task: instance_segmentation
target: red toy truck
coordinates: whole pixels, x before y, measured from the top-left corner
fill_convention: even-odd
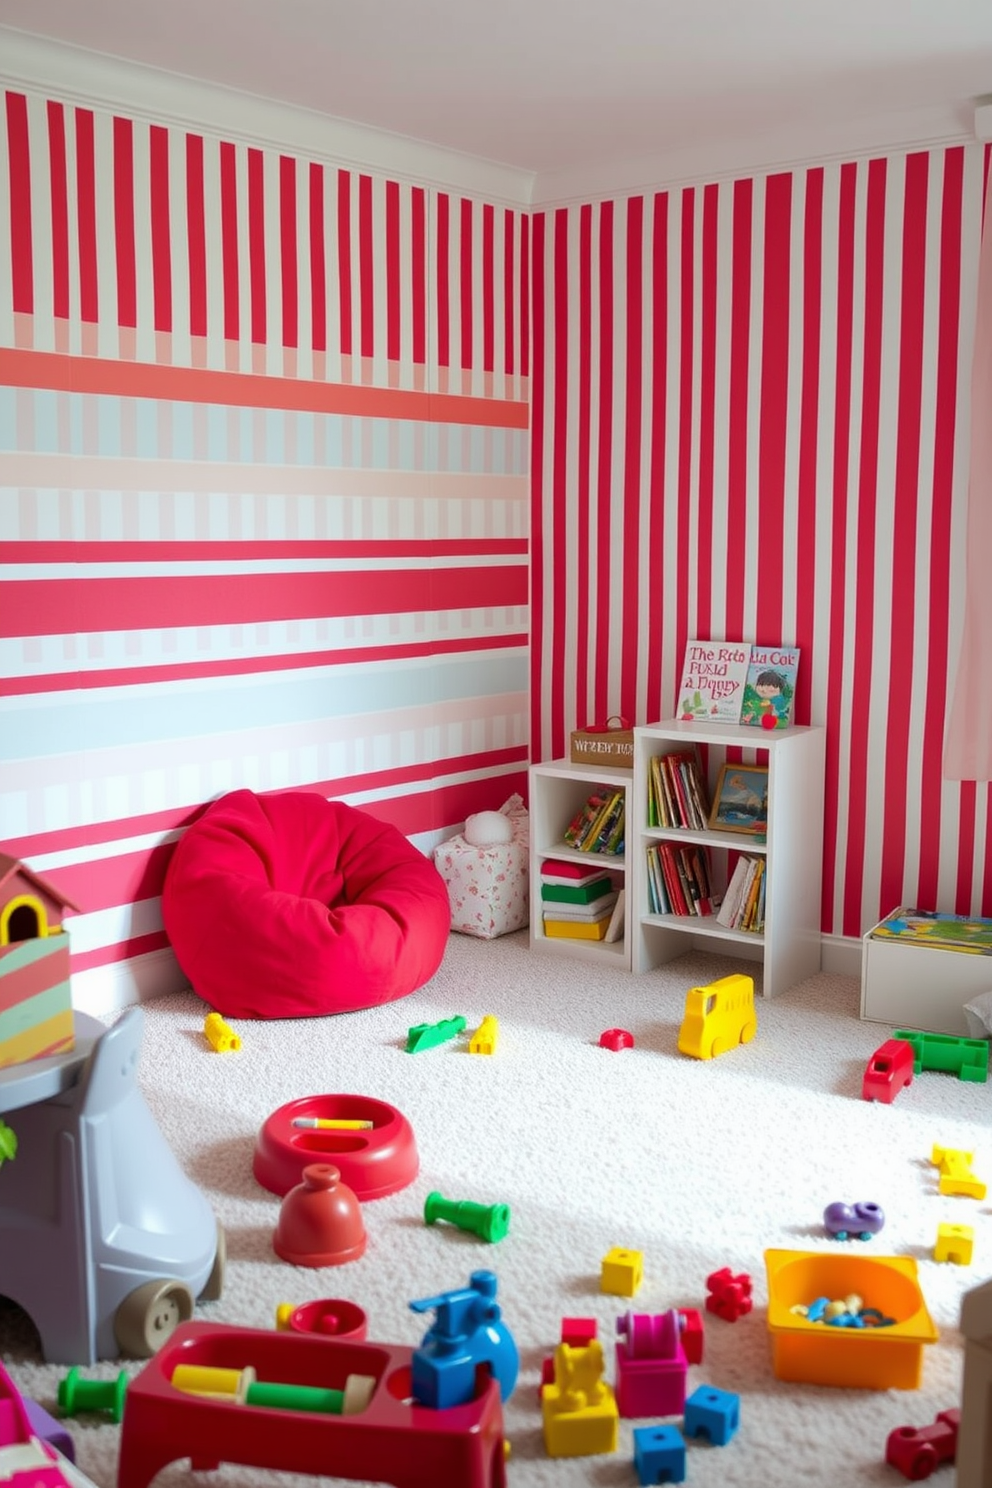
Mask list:
[[[868,1062],[863,1079],[863,1099],[891,1103],[902,1088],[912,1083],[915,1056],[912,1046],[906,1039],[889,1038],[875,1051]]]

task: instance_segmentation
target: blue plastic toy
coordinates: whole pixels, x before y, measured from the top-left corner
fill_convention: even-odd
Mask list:
[[[737,1431],[740,1423],[740,1398],[737,1394],[719,1389],[709,1385],[700,1385],[688,1398],[685,1403],[683,1429],[686,1436],[695,1438],[702,1432],[714,1446],[725,1446]]]
[[[501,1320],[501,1311],[495,1300],[498,1280],[493,1272],[482,1270],[472,1272],[468,1288],[410,1302],[411,1309],[418,1313],[436,1308],[437,1315],[411,1360],[412,1396],[419,1404],[442,1410],[470,1402],[476,1395],[476,1372],[480,1365],[486,1366],[499,1385],[502,1401],[506,1401],[514,1389],[519,1369],[519,1356],[515,1340]]]
[[[670,1425],[635,1427],[633,1432],[634,1454],[634,1464],[640,1485],[657,1484],[666,1482],[679,1483],[686,1479],[686,1448],[682,1434],[677,1427]]]

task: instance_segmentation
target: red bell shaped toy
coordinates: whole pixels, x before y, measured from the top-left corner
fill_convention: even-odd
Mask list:
[[[289,1191],[282,1200],[279,1219],[273,1238],[273,1248],[281,1258],[293,1264],[312,1267],[340,1265],[361,1257],[366,1248],[367,1238],[359,1202],[353,1190],[342,1182],[339,1169],[328,1163],[315,1163],[304,1168],[301,1183]]]

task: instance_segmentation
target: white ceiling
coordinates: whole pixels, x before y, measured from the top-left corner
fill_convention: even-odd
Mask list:
[[[74,0],[0,0],[0,25],[305,108],[526,171],[546,188],[538,196],[599,175],[621,187],[650,161],[752,165],[971,133],[976,101],[992,95],[992,0],[561,0]]]

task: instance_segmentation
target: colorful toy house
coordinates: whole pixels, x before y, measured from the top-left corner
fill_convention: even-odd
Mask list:
[[[73,1017],[70,991],[69,938],[62,924],[63,913],[79,908],[50,883],[7,854],[0,853],[0,1068],[25,1061],[73,1050]]]

